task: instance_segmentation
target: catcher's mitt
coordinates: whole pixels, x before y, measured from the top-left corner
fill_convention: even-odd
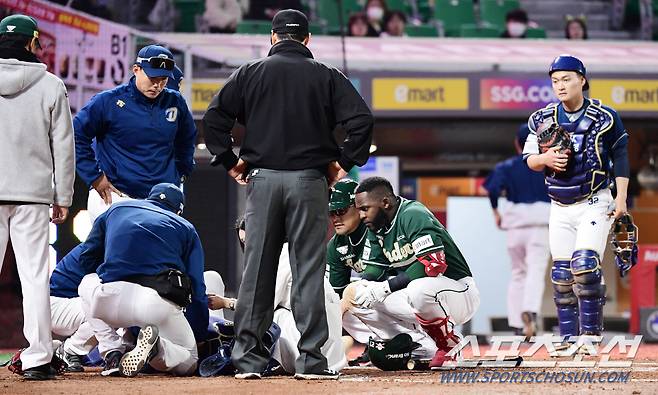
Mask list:
[[[11,359],[5,362],[2,366],[7,366],[8,370],[15,374],[22,375],[24,374],[22,367],[21,354],[25,349],[23,348],[18,351],[13,355]],[[57,356],[53,354],[53,357],[51,361],[51,367],[55,370],[58,375],[62,375],[66,372],[67,368],[67,363]]]
[[[537,139],[540,151],[542,154],[546,152],[551,148],[558,147],[561,153],[569,153],[571,150],[571,140],[569,132],[559,125],[552,122],[546,122],[538,126],[537,133]]]

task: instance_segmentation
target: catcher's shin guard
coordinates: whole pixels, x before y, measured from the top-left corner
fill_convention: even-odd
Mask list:
[[[554,301],[556,306],[560,333],[561,336],[577,336],[579,332],[578,307],[578,299],[574,293],[573,286],[574,280],[569,261],[554,261],[551,273],[551,277],[554,293]]]
[[[602,282],[602,274],[599,257],[597,252],[592,250],[578,250],[574,252],[571,261],[571,267],[575,283],[575,292],[578,298],[580,309],[580,335],[600,335],[603,329],[603,315],[602,310],[605,303],[605,286]]]

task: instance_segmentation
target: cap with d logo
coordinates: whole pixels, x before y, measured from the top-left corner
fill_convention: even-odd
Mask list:
[[[41,48],[38,38],[39,38],[39,33],[36,19],[27,15],[15,14],[6,17],[0,21],[0,34],[20,34],[26,36],[32,37],[37,39],[36,43],[39,48]]]
[[[174,57],[170,50],[160,45],[149,45],[140,49],[135,64],[141,67],[146,74],[151,78],[158,77],[164,77],[173,78],[173,72],[175,65]]]

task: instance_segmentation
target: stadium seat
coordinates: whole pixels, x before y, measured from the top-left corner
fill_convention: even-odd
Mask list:
[[[326,28],[327,32],[331,34],[340,32],[340,24],[338,0],[317,0],[317,14],[320,21]],[[347,27],[349,16],[352,13],[360,11],[362,8],[356,0],[339,0],[342,2],[343,16],[343,24]]]
[[[386,0],[386,3],[389,10],[395,10],[400,11],[407,15],[411,15],[411,7],[407,0]]]
[[[460,37],[469,38],[499,38],[501,34],[501,29],[496,27],[488,26],[479,26],[472,24],[465,24],[460,27]]]
[[[309,22],[309,32],[313,35],[321,35],[325,34],[325,30],[323,26],[321,24],[313,22]]]
[[[179,16],[178,22],[175,30],[178,32],[194,32],[197,30],[196,21],[196,17],[204,13],[205,9],[205,0],[174,0],[172,5],[177,9]]]
[[[426,25],[405,25],[405,33],[410,37],[437,37],[439,36],[437,27],[435,25]]]
[[[236,29],[236,33],[241,34],[271,34],[271,26],[272,26],[270,21],[254,20],[244,20],[239,22]]]
[[[505,25],[506,14],[510,11],[521,7],[518,0],[480,0],[480,20],[482,24],[503,28]]]
[[[415,1],[418,12],[418,16],[422,21],[426,22],[430,22],[434,20],[434,4],[433,0],[408,0],[411,2]]]
[[[545,30],[546,29],[541,28],[537,27],[539,28],[528,28],[526,32],[526,38],[543,39],[547,38],[547,34]]]
[[[461,24],[475,24],[475,18],[473,6],[473,0],[436,0],[435,3],[434,15],[436,19],[442,23],[445,36],[459,36]]]

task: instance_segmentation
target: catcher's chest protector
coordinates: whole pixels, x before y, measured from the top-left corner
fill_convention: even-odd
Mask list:
[[[608,168],[608,152],[603,143],[603,135],[613,127],[613,120],[612,115],[600,106],[600,102],[595,99],[590,99],[590,103],[581,119],[573,123],[559,124],[571,134],[572,147],[568,165],[566,171],[557,173],[551,172],[546,175],[549,196],[554,200],[564,204],[571,204],[585,199],[609,185]],[[552,104],[537,112],[533,117],[536,125],[546,122],[557,122],[557,104]]]

